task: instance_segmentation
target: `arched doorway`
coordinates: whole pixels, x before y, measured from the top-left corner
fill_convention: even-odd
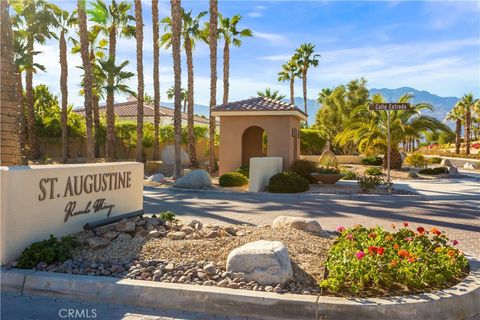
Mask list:
[[[244,131],[242,138],[242,166],[248,166],[251,157],[267,157],[267,135],[264,129],[260,127],[256,126],[251,126]]]

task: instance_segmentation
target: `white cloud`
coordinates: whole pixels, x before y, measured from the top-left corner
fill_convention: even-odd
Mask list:
[[[288,39],[284,36],[280,34],[263,32],[256,30],[252,30],[254,37],[255,37],[266,40],[275,45],[280,45],[280,44],[284,45],[289,43]]]
[[[259,18],[263,16],[264,12],[264,10],[268,7],[261,5],[259,5],[255,7],[253,11],[247,13],[248,16],[254,18]]]
[[[286,61],[290,59],[292,55],[293,54],[287,55],[289,54],[285,54],[281,55],[273,55],[260,57],[258,58],[262,60],[275,61]]]

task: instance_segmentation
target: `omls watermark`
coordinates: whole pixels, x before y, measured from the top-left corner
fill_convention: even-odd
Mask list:
[[[74,308],[63,308],[58,310],[58,316],[62,319],[93,319],[97,318],[97,313],[96,309],[92,308],[84,308],[80,309]]]

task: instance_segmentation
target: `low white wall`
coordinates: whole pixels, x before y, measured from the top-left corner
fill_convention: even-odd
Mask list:
[[[85,223],[101,220],[110,217],[143,209],[143,164],[132,162],[65,165],[22,166],[16,167],[0,167],[0,186],[1,200],[0,204],[1,256],[1,265],[17,258],[24,249],[33,242],[48,238],[49,234],[61,236],[80,231]]]
[[[254,192],[258,192],[267,186],[270,178],[277,173],[282,172],[283,161],[283,157],[256,157],[250,158],[249,171],[249,191]]]
[[[337,160],[339,164],[361,164],[362,156],[352,155],[336,155]],[[302,155],[299,157],[303,160],[306,160],[318,163],[320,158],[320,155]]]
[[[427,155],[423,155],[427,158],[435,158],[448,159],[452,165],[462,168],[466,163],[468,163],[472,164],[474,168],[479,169],[480,167],[480,160],[474,159],[463,158],[459,158],[443,156]]]

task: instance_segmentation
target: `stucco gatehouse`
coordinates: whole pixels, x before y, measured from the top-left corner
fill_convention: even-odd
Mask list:
[[[220,118],[219,175],[229,172],[234,171],[241,166],[249,165],[249,159],[253,157],[282,157],[284,170],[300,157],[300,127],[301,121],[307,121],[307,115],[295,105],[281,101],[274,100],[262,97],[248,99],[216,106],[212,110],[212,115]]]

